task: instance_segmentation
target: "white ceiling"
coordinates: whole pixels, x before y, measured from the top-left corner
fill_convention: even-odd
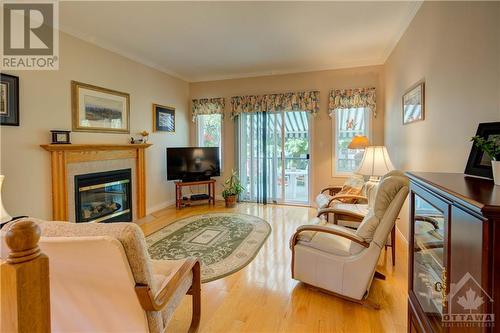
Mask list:
[[[386,59],[419,8],[421,2],[201,2],[71,2],[60,2],[60,26],[62,30],[95,44],[188,81],[198,81],[351,67],[382,64]]]

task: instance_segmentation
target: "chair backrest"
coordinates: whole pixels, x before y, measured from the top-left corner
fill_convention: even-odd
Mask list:
[[[147,317],[138,300],[134,290],[135,281],[122,245],[117,239],[107,236],[94,236],[90,237],[42,237],[40,241],[40,248],[49,258],[52,332],[121,332],[130,331],[145,332],[149,330]]]
[[[356,234],[368,242],[375,242],[380,248],[384,245],[387,238],[393,227],[409,191],[409,179],[400,171],[394,171],[382,178],[378,186],[374,190],[372,203],[370,205],[368,213],[363,220],[356,231]],[[358,249],[352,249],[352,252],[359,252]]]
[[[138,226],[132,223],[92,224],[81,224],[65,222],[51,222],[34,220],[39,224],[42,234],[39,244],[40,248],[49,258],[52,332],[115,332],[138,331],[162,332],[163,326],[160,313],[143,311],[135,292],[135,284],[140,283],[154,287],[151,263],[142,231]]]

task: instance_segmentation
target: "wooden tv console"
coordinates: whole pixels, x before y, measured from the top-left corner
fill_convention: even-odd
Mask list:
[[[189,182],[175,181],[176,193],[176,208],[180,210],[183,206],[183,201],[182,188],[185,187],[201,185],[207,185],[208,193],[208,199],[202,199],[204,200],[208,200],[208,205],[212,204],[215,205],[215,187],[216,179],[209,179],[209,180]],[[190,199],[187,200],[190,202]]]

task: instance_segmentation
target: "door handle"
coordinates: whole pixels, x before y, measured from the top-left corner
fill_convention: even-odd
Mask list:
[[[310,158],[310,154],[306,154],[306,159],[309,160]]]

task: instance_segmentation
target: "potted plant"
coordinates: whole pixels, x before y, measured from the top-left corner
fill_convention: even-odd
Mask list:
[[[500,143],[493,139],[486,139],[480,136],[474,136],[471,140],[474,144],[477,147],[490,157],[491,161],[493,177],[495,185],[500,185],[500,161],[498,161],[496,157],[500,155]]]
[[[243,192],[244,188],[242,186],[236,171],[232,170],[230,177],[227,178],[222,186],[223,188],[222,195],[225,201],[226,208],[232,208],[236,206],[236,200],[238,195]]]

